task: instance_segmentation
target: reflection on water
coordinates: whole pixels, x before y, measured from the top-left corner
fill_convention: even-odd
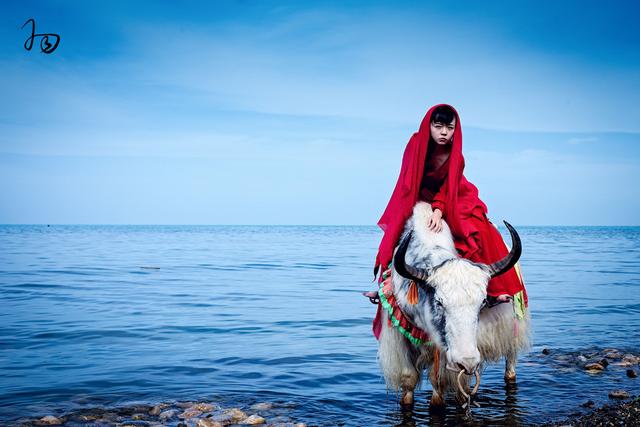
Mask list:
[[[517,388],[508,390],[502,381],[503,365],[491,365],[484,373],[478,399],[481,407],[473,410],[471,420],[452,406],[441,416],[428,414],[429,384],[417,393],[414,413],[401,413],[395,393],[386,391],[376,360],[377,343],[370,331],[374,308],[359,292],[374,289],[372,267],[381,232],[375,227],[265,226],[0,226],[0,369],[0,419],[14,419],[26,414],[56,413],[89,406],[200,398],[241,405],[267,400],[290,404],[294,416],[315,425],[422,425],[494,423],[507,424],[535,422],[569,414],[589,399],[602,404],[613,387],[639,393],[638,380],[625,377],[624,370],[608,369],[596,376],[552,361],[540,352],[546,346],[559,353],[614,346],[637,354],[640,335],[640,227],[518,227],[524,246],[522,262],[533,317],[534,348],[519,359]]]

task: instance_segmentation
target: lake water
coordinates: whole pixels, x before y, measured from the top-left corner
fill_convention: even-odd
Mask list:
[[[451,408],[443,419],[431,420],[426,403],[431,391],[427,381],[417,394],[415,411],[409,420],[401,413],[394,393],[387,393],[376,360],[377,342],[370,331],[375,309],[360,293],[374,288],[372,267],[381,232],[374,226],[0,226],[0,420],[14,420],[20,417],[57,414],[83,407],[124,405],[133,402],[206,399],[241,406],[265,400],[290,405],[293,418],[314,425],[409,425],[438,421],[454,425],[460,414]],[[640,379],[627,378],[623,369],[608,369],[597,376],[567,367],[540,353],[547,346],[555,355],[613,347],[638,354],[640,339],[640,227],[522,227],[517,227],[524,246],[521,262],[533,317],[534,349],[519,357],[517,390],[506,390],[502,380],[503,364],[491,366],[485,371],[479,393],[480,406],[472,412],[477,422],[528,424],[569,414],[590,398],[598,404],[607,402],[610,389],[623,388],[634,394],[640,393]]]

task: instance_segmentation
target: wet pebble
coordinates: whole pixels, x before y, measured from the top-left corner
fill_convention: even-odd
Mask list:
[[[198,403],[190,407],[189,409],[192,409],[200,411],[204,413],[213,411],[214,410],[219,409],[216,405],[209,403],[201,402],[203,403]]]
[[[218,422],[230,424],[231,423],[237,423],[247,418],[247,414],[241,410],[237,408],[231,408],[226,410],[220,414],[214,415],[211,419]]]
[[[263,424],[267,421],[263,417],[254,414],[241,421],[240,424],[252,425]]]
[[[613,363],[618,366],[629,367],[637,365],[640,359],[636,356],[629,354],[627,354],[623,356],[623,358],[618,362]]]
[[[623,390],[614,390],[610,392],[609,392],[608,396],[611,398],[620,399],[625,399],[630,397],[630,395],[627,391]]]
[[[202,415],[202,411],[190,408],[185,410],[185,411],[178,415],[179,418],[184,419],[188,419],[196,417]]]
[[[268,402],[260,402],[262,403],[257,403],[251,406],[250,409],[254,410],[261,411],[269,410],[273,408],[273,404],[272,404]]]
[[[627,369],[626,372],[627,377],[632,378],[636,378],[637,376],[637,372],[633,369]]]
[[[40,423],[44,425],[60,425],[64,423],[61,419],[51,415],[47,415],[39,419]]]
[[[640,362],[640,357],[632,354],[625,354],[623,358],[623,360],[628,361],[631,363],[635,364],[639,364]]]
[[[128,420],[118,425],[121,427],[148,427],[149,423],[145,421]]]
[[[197,402],[186,401],[188,402],[178,402],[174,405],[176,406],[183,409],[186,409],[193,406]]]
[[[596,372],[604,370],[604,366],[603,366],[599,363],[587,363],[584,368],[588,371],[592,372]]]
[[[609,359],[617,360],[618,359],[622,359],[622,354],[617,351],[613,351],[605,353],[605,357]]]
[[[595,406],[595,402],[592,400],[588,400],[588,401],[580,405],[583,407],[587,408],[591,408]]]
[[[149,412],[149,414],[153,416],[157,416],[161,413],[162,409],[160,406],[161,405],[155,405]]]
[[[198,419],[196,426],[199,427],[222,427],[225,425],[220,422],[207,418],[202,418],[204,419]]]
[[[178,412],[178,411],[174,409],[169,409],[171,410],[166,410],[162,412],[159,414],[159,418],[162,420],[168,420],[177,416]]]

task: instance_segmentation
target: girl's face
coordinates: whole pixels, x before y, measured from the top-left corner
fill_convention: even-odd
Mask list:
[[[443,123],[439,122],[435,122],[431,123],[431,135],[433,139],[437,144],[442,145],[446,145],[451,143],[456,123],[456,119],[454,116],[452,123],[448,124]]]

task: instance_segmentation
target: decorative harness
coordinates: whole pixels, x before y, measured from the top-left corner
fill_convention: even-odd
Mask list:
[[[388,267],[382,275],[382,280],[377,293],[373,292],[363,294],[368,297],[373,304],[381,304],[388,314],[388,319],[389,326],[393,325],[411,342],[416,346],[425,345],[435,345],[429,338],[428,333],[414,324],[404,313],[395,298],[391,274],[387,274],[386,271],[390,271],[393,263],[389,263]],[[502,303],[510,301],[514,301],[514,336],[518,336],[517,321],[518,318],[522,319],[524,315],[523,311],[515,307],[524,306],[522,299],[522,292],[519,293],[503,301],[491,296],[487,296],[484,305],[490,308]],[[417,303],[417,286],[414,281],[411,285],[415,295],[410,303],[414,304]],[[521,278],[518,266],[516,264],[516,270]],[[409,294],[411,296],[411,288]]]
[[[389,325],[393,324],[404,336],[416,346],[424,344],[433,346],[433,342],[429,340],[427,332],[413,324],[400,308],[395,297],[391,275],[383,273],[382,277],[383,281],[380,283],[380,287],[378,291],[379,302],[387,312]],[[392,264],[390,263],[387,269],[390,269]]]

